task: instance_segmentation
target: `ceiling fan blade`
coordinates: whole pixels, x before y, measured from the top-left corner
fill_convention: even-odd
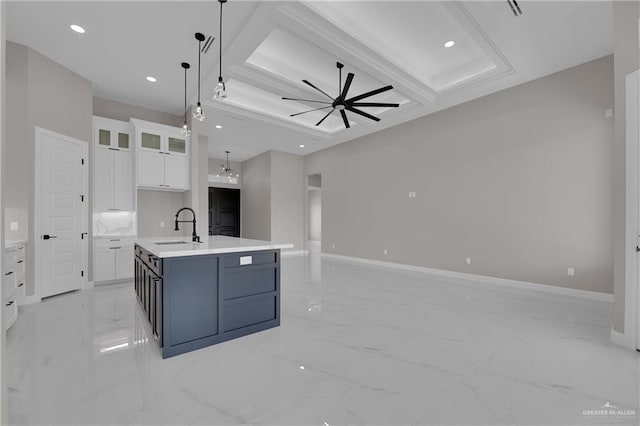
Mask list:
[[[346,128],[350,128],[350,125],[345,112],[344,110],[340,110],[341,115]]]
[[[323,94],[333,101],[335,99],[333,98],[325,92],[311,83],[307,80],[302,80],[304,83],[310,86]]]
[[[317,108],[301,112],[289,115],[291,116],[289,117],[299,116],[297,115],[305,114],[311,112],[328,108],[331,108],[331,105],[328,105],[328,106]]]
[[[334,107],[330,112],[325,115],[315,126],[318,126],[336,109]]]
[[[375,121],[380,121],[380,119],[372,115],[359,110],[349,106],[347,106],[346,109],[352,112],[360,115]]]
[[[354,97],[345,101],[348,103],[352,103],[365,98],[393,89],[393,86],[389,85],[384,87],[362,94]]]
[[[340,96],[341,96],[342,99],[345,99],[351,84],[354,77],[354,74],[352,73],[348,73],[347,79],[346,79],[344,87]]]
[[[332,102],[322,101],[303,99],[291,98],[286,97],[282,97],[282,100],[287,100],[300,101],[316,103],[329,104],[333,103]]]
[[[356,103],[351,103],[350,106],[355,107],[399,107],[399,103],[375,103],[363,102],[360,102]]]

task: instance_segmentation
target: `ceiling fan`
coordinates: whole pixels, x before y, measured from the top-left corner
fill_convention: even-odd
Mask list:
[[[302,80],[303,82],[324,95],[331,100],[331,102],[325,101],[302,99],[298,99],[283,97],[282,100],[291,100],[309,102],[323,104],[328,104],[325,106],[290,115],[291,117],[315,111],[332,108],[315,126],[319,126],[324,120],[336,110],[340,111],[345,127],[350,129],[350,125],[345,110],[349,111],[375,121],[380,121],[380,119],[359,109],[362,107],[399,107],[399,104],[393,103],[358,102],[361,100],[389,90],[394,89],[392,85],[385,86],[378,89],[355,96],[351,98],[346,98],[354,76],[353,72],[348,74],[343,88],[342,85],[342,69],[344,65],[338,61],[336,65],[339,70],[339,95],[334,98],[307,80]]]

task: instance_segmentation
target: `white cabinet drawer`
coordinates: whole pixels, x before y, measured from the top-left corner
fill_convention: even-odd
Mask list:
[[[17,275],[15,268],[15,263],[12,268],[8,268],[4,270],[3,285],[3,298],[5,298],[9,295],[15,292],[18,284]]]
[[[95,239],[94,243],[96,249],[101,248],[113,248],[117,247],[128,248],[133,248],[134,244],[134,238],[124,238],[114,237],[112,238],[105,238]]]
[[[16,295],[4,300],[3,311],[5,326],[6,331],[16,321],[18,314],[18,308],[17,304]]]
[[[5,251],[5,255],[4,259],[5,269],[7,269],[12,268],[15,264],[17,260],[18,253],[16,249],[10,249]]]

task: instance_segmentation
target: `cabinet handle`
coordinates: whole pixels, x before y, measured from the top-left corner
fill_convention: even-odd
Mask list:
[[[120,149],[116,148],[115,148],[110,147],[108,148],[109,150],[120,151]]]
[[[21,283],[16,287],[22,287],[24,285],[24,281],[23,283]]]
[[[6,308],[7,307],[11,306],[14,302],[13,300],[5,304]]]
[[[170,152],[166,152],[163,154],[170,155],[172,154]]]
[[[121,247],[108,247],[111,249],[121,249]]]
[[[118,242],[121,240],[119,239],[110,239],[111,242]]]
[[[164,152],[160,151],[159,150],[159,154],[166,154]]]
[[[18,262],[16,263],[20,264],[24,262],[23,260],[16,261]]]
[[[11,271],[6,273],[5,272],[5,276],[8,276],[13,274],[15,272]]]
[[[120,209],[116,208],[110,208],[107,210],[112,211],[120,211]]]

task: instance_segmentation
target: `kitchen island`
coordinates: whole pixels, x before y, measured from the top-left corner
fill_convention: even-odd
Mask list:
[[[201,243],[193,243],[186,237],[138,238],[135,245],[135,291],[154,338],[160,346],[163,358],[169,357],[274,327],[280,325],[280,249],[293,248],[292,244],[276,244],[271,242],[222,236],[210,236]]]

